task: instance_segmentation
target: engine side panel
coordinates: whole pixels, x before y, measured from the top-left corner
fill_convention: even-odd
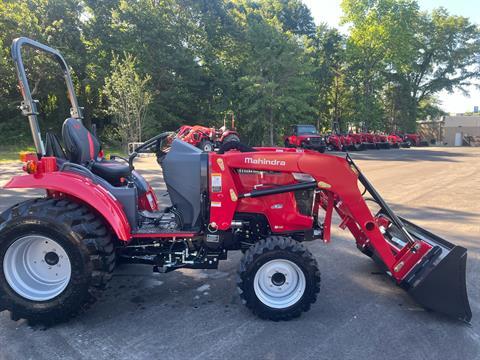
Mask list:
[[[182,215],[183,225],[183,230],[190,230],[199,228],[202,221],[201,216],[201,212],[203,200],[202,196],[205,191],[204,184],[205,171],[203,169],[206,165],[206,160],[201,150],[181,140],[175,139],[172,144],[172,147],[161,163],[163,171],[163,175],[172,204],[177,208]]]

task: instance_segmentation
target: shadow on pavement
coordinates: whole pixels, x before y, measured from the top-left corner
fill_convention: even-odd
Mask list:
[[[459,162],[461,158],[479,158],[479,153],[462,153],[454,151],[445,150],[413,148],[415,149],[401,149],[379,150],[371,150],[360,152],[351,152],[350,154],[354,159],[365,160],[373,160],[392,161],[407,162],[414,161],[416,162],[423,161]],[[342,153],[336,153],[339,155]]]

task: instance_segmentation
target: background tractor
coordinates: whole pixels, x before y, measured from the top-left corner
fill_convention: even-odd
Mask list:
[[[206,152],[212,151],[219,148],[223,144],[233,141],[240,141],[240,137],[235,128],[234,122],[235,122],[233,114],[232,115],[231,129],[227,129],[224,118],[224,125],[218,129],[211,127],[207,127],[199,125],[192,126],[188,125],[183,125],[176,133],[176,137]]]

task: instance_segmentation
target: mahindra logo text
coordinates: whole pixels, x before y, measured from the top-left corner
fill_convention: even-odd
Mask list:
[[[250,157],[246,157],[245,159],[245,163],[248,164],[263,165],[282,166],[286,166],[286,162],[281,160],[260,158],[255,159]]]

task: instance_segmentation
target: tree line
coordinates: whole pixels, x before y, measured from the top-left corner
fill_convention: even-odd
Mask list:
[[[15,37],[26,36],[58,49],[71,67],[80,104],[85,107],[83,120],[88,127],[95,123],[103,140],[124,142],[139,134],[126,126],[140,127],[143,140],[162,131],[176,129],[182,124],[221,125],[226,114],[234,113],[237,126],[245,141],[254,144],[276,144],[292,123],[316,124],[322,131],[356,129],[390,131],[395,130],[414,131],[417,119],[442,114],[436,95],[443,90],[465,89],[480,76],[480,29],[467,18],[453,15],[441,8],[428,12],[422,11],[414,0],[342,0],[343,22],[348,30],[346,34],[325,24],[316,25],[308,8],[298,0],[5,0],[0,3],[0,140],[2,144],[25,144],[31,141],[27,121],[18,114],[19,94],[13,63],[10,56],[10,44]],[[51,60],[25,50],[25,61],[34,98],[39,99],[41,128],[59,132],[69,108],[60,71]]]

